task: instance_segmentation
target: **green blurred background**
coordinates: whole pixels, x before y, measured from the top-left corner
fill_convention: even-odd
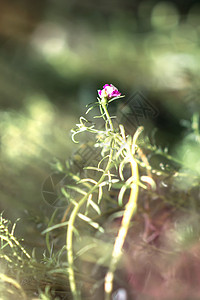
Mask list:
[[[159,112],[158,117],[150,122],[153,126],[158,128],[157,143],[170,148],[176,152],[184,136],[185,128],[182,120],[189,121],[194,113],[199,111],[200,23],[200,1],[138,1],[98,1],[87,0],[82,2],[74,0],[18,0],[14,1],[0,0],[0,145],[1,149],[0,182],[0,209],[4,212],[4,216],[14,221],[21,217],[18,229],[21,236],[27,236],[27,243],[36,245],[36,235],[40,236],[41,228],[55,209],[44,201],[41,192],[42,184],[51,172],[51,164],[55,158],[66,161],[76,149],[70,138],[70,130],[77,122],[80,115],[84,113],[86,104],[95,101],[98,89],[106,83],[112,83],[124,94],[128,96],[137,91],[141,91]],[[198,152],[199,148],[195,148],[195,168],[200,167]]]

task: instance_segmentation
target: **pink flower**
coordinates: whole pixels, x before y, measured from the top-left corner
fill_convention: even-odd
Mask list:
[[[116,97],[121,95],[121,94],[115,86],[111,84],[106,84],[104,85],[102,90],[98,90],[98,94],[100,98],[107,98],[109,100],[112,98]]]

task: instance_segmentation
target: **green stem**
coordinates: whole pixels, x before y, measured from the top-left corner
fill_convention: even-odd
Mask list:
[[[114,132],[114,128],[112,122],[112,121],[108,112],[107,107],[107,100],[106,98],[102,99],[101,104],[101,105],[105,113],[107,120],[109,123],[111,131]]]
[[[99,180],[96,185],[93,186],[90,190],[80,201],[74,208],[70,216],[68,225],[66,241],[67,254],[69,267],[69,281],[71,290],[73,297],[74,300],[80,300],[80,293],[77,289],[75,278],[74,269],[73,245],[73,233],[75,220],[78,213],[83,204],[86,202],[90,194],[91,194],[96,190],[106,177],[107,173],[111,166],[113,157],[113,144],[110,151],[109,159],[106,168],[104,172]],[[113,140],[112,145],[114,142]]]
[[[105,300],[110,300],[111,295],[113,288],[114,273],[115,273],[117,267],[122,255],[122,250],[128,231],[132,217],[135,212],[137,208],[137,202],[139,189],[138,185],[139,179],[138,165],[134,158],[131,149],[130,151],[129,162],[130,162],[132,174],[134,180],[131,186],[131,190],[128,203],[126,205],[122,220],[121,226],[119,230],[117,238],[116,238],[114,246],[110,263],[108,271],[105,277]]]

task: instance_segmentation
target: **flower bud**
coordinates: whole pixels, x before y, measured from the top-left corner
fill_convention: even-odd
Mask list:
[[[98,94],[101,99],[107,98],[105,99],[109,100],[110,100],[110,99],[121,95],[121,94],[115,86],[111,84],[109,85],[110,84],[106,84],[104,85],[102,90],[98,90]]]

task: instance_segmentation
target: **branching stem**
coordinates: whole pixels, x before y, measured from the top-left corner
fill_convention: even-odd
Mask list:
[[[125,208],[120,229],[119,230],[117,238],[116,238],[109,267],[108,271],[105,277],[105,284],[104,288],[105,292],[105,300],[110,300],[111,295],[113,288],[114,273],[115,273],[117,267],[122,255],[122,250],[128,230],[129,229],[131,220],[137,208],[137,203],[139,188],[138,186],[139,178],[138,166],[133,154],[132,149],[129,148],[127,154],[129,158],[129,162],[131,166],[131,169],[133,180],[130,193],[129,200]],[[142,129],[140,126],[135,134],[133,141],[132,146],[136,146],[135,145],[136,140]]]
[[[69,268],[69,281],[71,290],[73,297],[74,300],[80,300],[80,292],[77,288],[75,279],[74,268],[73,246],[73,233],[75,220],[81,207],[87,200],[89,196],[90,195],[95,191],[104,180],[107,175],[107,173],[111,166],[113,157],[113,151],[114,145],[112,145],[109,156],[109,159],[105,170],[101,177],[97,183],[97,184],[92,187],[89,191],[80,201],[74,208],[70,216],[68,225],[66,241],[67,253]]]

